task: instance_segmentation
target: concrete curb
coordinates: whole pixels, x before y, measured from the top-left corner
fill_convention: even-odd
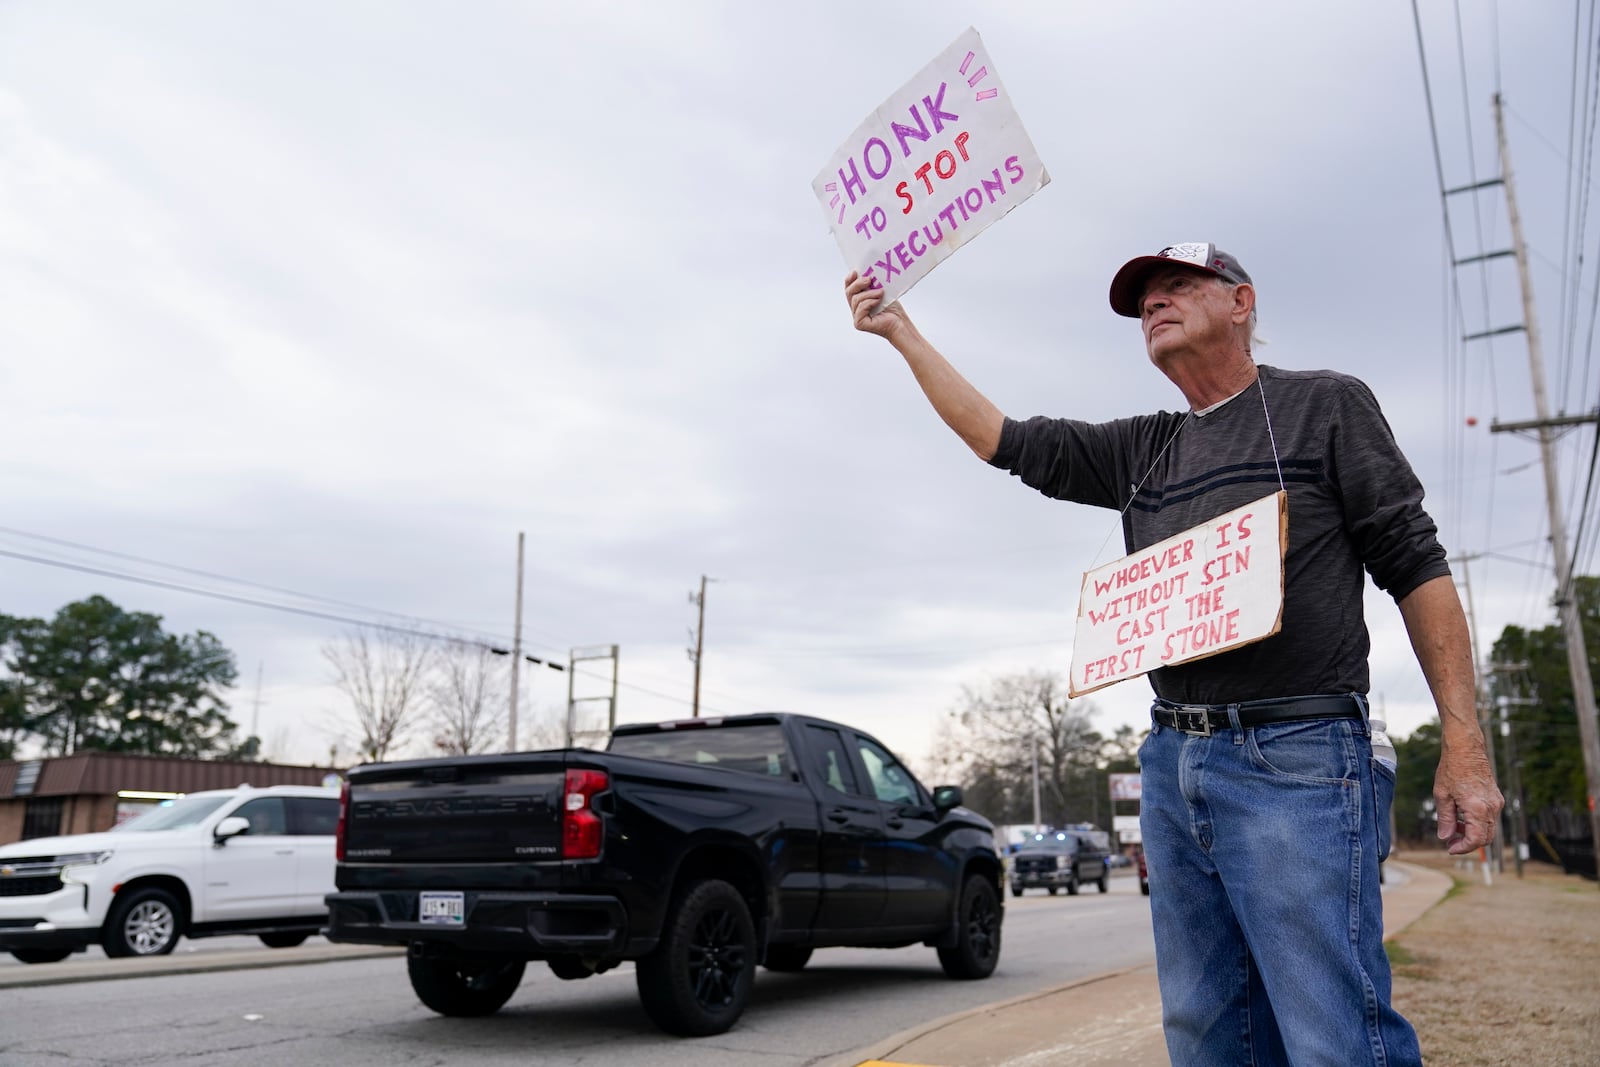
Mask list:
[[[1083,992],[1128,978],[1147,978],[1154,982],[1154,966],[1152,962],[1069,982],[1059,986],[967,1009],[900,1032],[858,1049],[821,1062],[814,1067],[854,1067],[866,1063],[886,1062],[885,1058],[923,1039],[969,1022],[980,1021],[1005,1012],[1034,1005],[1038,1002],[1076,991]]]

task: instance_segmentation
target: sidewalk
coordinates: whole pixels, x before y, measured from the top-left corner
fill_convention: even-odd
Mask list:
[[[914,1067],[1045,1067],[1066,1062],[1079,1067],[1169,1067],[1162,1030],[1159,995],[1153,962],[1012,1000],[976,1008],[890,1037],[847,1056],[828,1061],[819,1067]],[[1440,900],[1451,887],[1451,878],[1440,871],[1392,860],[1384,866],[1389,881],[1383,892],[1385,939],[1393,938]],[[1068,1019],[1076,1020],[1070,1029],[1063,1024]]]

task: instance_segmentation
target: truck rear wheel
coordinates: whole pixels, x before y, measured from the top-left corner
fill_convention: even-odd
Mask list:
[[[714,878],[689,883],[677,897],[656,949],[637,963],[636,980],[641,1002],[648,1016],[665,1032],[686,1036],[704,1036],[725,1032],[737,1021],[748,1001],[753,984],[757,953],[754,926],[745,900],[731,884]]]
[[[414,991],[425,1006],[442,1015],[456,1017],[475,1017],[493,1014],[507,1002],[519,986],[525,969],[525,961],[464,960],[441,956],[423,956],[408,954],[408,972]]]
[[[993,884],[983,875],[968,875],[963,887],[957,915],[957,937],[955,946],[937,949],[939,960],[946,974],[952,978],[966,980],[986,978],[994,971],[1000,954],[1002,914],[999,905],[999,897]]]

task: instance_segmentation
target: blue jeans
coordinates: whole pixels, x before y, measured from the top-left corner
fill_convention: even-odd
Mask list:
[[[1372,760],[1367,722],[1354,719],[1306,720],[1240,729],[1235,710],[1231,727],[1201,738],[1156,723],[1139,751],[1142,774],[1141,828],[1147,864],[1166,1042],[1174,1067],[1229,1065],[1327,1065],[1331,1067],[1421,1065],[1415,1030],[1390,1006],[1391,973],[1383,945],[1378,863],[1387,853],[1394,774]]]

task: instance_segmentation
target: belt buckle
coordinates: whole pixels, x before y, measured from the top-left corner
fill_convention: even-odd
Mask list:
[[[1172,709],[1175,728],[1191,736],[1208,737],[1213,736],[1213,729],[1209,717],[1209,708],[1202,706],[1177,706]]]

